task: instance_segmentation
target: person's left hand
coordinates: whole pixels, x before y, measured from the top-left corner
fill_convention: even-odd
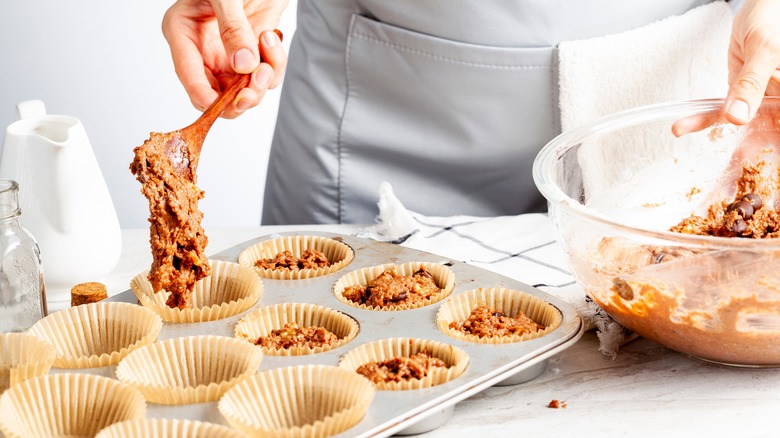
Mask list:
[[[672,128],[674,134],[678,136],[691,132],[698,131],[719,122],[728,122],[738,125],[748,124],[756,114],[765,95],[780,96],[780,23],[780,0],[745,0],[734,20],[728,54],[729,90],[721,111],[683,119],[675,123]]]

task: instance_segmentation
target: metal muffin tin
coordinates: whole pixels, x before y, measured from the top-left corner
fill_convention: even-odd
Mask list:
[[[343,437],[382,437],[394,434],[416,434],[432,430],[444,424],[451,417],[456,403],[493,385],[512,385],[530,381],[544,372],[548,358],[574,344],[584,333],[584,325],[581,318],[571,305],[536,288],[492,272],[433,254],[386,243],[335,233],[301,231],[268,235],[247,241],[214,255],[210,259],[235,262],[244,249],[259,242],[287,235],[312,235],[329,237],[344,242],[354,250],[355,258],[349,265],[329,275],[305,280],[281,280],[263,279],[264,291],[260,301],[249,310],[229,318],[203,323],[181,324],[164,324],[158,340],[195,335],[217,335],[232,336],[235,325],[240,319],[257,308],[279,303],[298,302],[318,304],[343,312],[358,321],[360,329],[356,338],[342,347],[314,355],[285,357],[265,355],[258,371],[301,364],[320,364],[337,366],[341,357],[359,345],[384,338],[406,337],[426,339],[447,343],[462,349],[469,355],[469,365],[461,376],[441,385],[419,390],[401,391],[378,391],[365,416],[359,424],[336,436]],[[481,287],[504,287],[534,295],[556,307],[563,316],[561,326],[545,336],[525,342],[493,345],[472,343],[451,338],[438,329],[435,322],[440,305],[448,299],[462,292]],[[348,272],[366,267],[388,263],[400,264],[407,262],[433,262],[447,264],[455,275],[455,288],[448,298],[423,308],[399,311],[368,311],[338,301],[332,290],[335,282]],[[228,424],[217,409],[218,401],[180,406],[148,404],[147,418],[180,418]],[[109,300],[138,303],[131,289],[114,296]],[[115,366],[100,368],[79,371],[114,377]],[[79,370],[55,370],[59,372],[70,372]]]

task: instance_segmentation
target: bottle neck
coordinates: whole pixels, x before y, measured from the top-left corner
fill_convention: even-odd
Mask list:
[[[0,220],[5,220],[18,218],[21,214],[21,210],[19,209],[18,196],[18,185],[16,181],[0,179]]]

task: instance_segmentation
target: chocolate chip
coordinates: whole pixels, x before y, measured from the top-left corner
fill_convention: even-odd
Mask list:
[[[372,288],[371,286],[367,286],[364,291],[364,295],[367,301],[367,299],[371,297],[372,292]]]
[[[749,193],[745,195],[740,199],[749,203],[750,203],[754,210],[757,210],[761,208],[763,204],[761,197],[753,193]]]
[[[745,221],[741,219],[736,219],[728,225],[729,230],[737,234],[741,234],[747,230],[747,225]]]
[[[747,201],[739,201],[734,203],[729,206],[727,211],[736,211],[744,220],[748,220],[753,216],[754,210],[751,204]]]
[[[401,293],[391,298],[390,299],[391,302],[398,302],[403,300],[407,298],[407,293],[405,292],[401,292]]]
[[[498,311],[492,313],[492,316],[497,317],[502,317],[507,316],[503,313]]]

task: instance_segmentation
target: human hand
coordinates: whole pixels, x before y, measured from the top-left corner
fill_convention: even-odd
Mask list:
[[[176,73],[195,107],[203,111],[215,100],[221,90],[225,90],[238,74],[253,74],[249,85],[240,91],[233,103],[222,113],[222,117],[234,118],[261,101],[267,89],[277,87],[281,82],[287,63],[287,56],[274,29],[278,26],[281,15],[287,5],[287,0],[177,0],[165,13],[162,25],[163,33],[170,47]]]
[[[776,0],[745,0],[734,20],[728,54],[729,90],[721,111],[692,117],[681,120],[673,125],[673,133],[678,136],[691,132],[698,131],[719,122],[728,122],[738,125],[746,124],[752,120],[761,105],[764,95],[780,96],[780,28],[777,24],[780,20],[780,3]]]

